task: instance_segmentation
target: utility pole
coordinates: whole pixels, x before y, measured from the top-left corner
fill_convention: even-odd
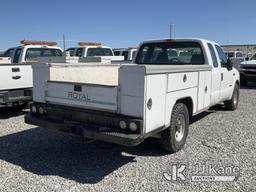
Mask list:
[[[66,49],[66,45],[65,34],[63,32],[63,44],[64,52]]]
[[[173,29],[173,23],[170,23],[170,39],[172,39],[172,37],[173,33],[172,35]]]

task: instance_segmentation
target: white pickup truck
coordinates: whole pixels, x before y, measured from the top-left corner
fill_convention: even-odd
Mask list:
[[[84,42],[80,42],[78,43],[79,47],[73,47],[66,50],[66,52],[69,52],[70,56],[80,57],[101,57],[105,59],[109,59],[113,61],[120,61],[124,60],[124,57],[122,56],[115,56],[113,51],[110,47],[104,46],[103,46],[99,43]]]
[[[218,44],[210,41],[199,39],[168,39],[149,41],[142,43],[133,64],[127,65],[108,65],[64,64],[44,63],[33,66],[34,82],[34,89],[33,102],[30,113],[25,116],[25,122],[31,124],[67,132],[85,137],[128,146],[134,146],[139,144],[145,139],[152,136],[157,136],[160,140],[162,147],[168,151],[175,152],[181,149],[185,143],[191,118],[215,105],[223,102],[228,110],[235,110],[239,102],[239,74]],[[172,51],[188,53],[173,56]]]
[[[32,100],[32,88],[33,84],[31,63],[35,58],[40,57],[56,57],[62,55],[62,49],[58,47],[46,45],[47,43],[52,45],[52,42],[43,42],[21,41],[24,45],[8,49],[2,58],[3,62],[0,62],[0,106],[4,106],[9,105],[7,106],[20,105],[26,105],[26,103]],[[42,43],[44,45],[38,45]]]
[[[124,49],[120,48],[122,49],[113,49],[115,57],[116,56],[124,56],[124,60],[128,61],[132,61],[135,57],[137,52],[137,48],[135,47],[129,47],[128,49],[122,48]]]

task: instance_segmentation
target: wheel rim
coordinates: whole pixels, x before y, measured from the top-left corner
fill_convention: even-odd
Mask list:
[[[185,116],[183,114],[179,114],[176,121],[175,128],[175,137],[176,141],[180,142],[182,140],[184,135],[186,122],[185,121]]]

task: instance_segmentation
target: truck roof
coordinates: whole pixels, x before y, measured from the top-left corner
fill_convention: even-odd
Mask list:
[[[57,46],[53,46],[41,45],[21,45],[19,46],[8,48],[8,50],[11,49],[22,48],[26,47],[27,48],[45,48],[54,49],[58,49],[63,50],[61,48]]]
[[[112,48],[107,46],[96,46],[92,45],[94,46],[83,46],[71,47],[74,48],[108,48],[112,50]]]
[[[142,42],[144,43],[154,43],[161,42],[176,41],[180,41],[178,42],[187,41],[199,42],[203,42],[217,44],[216,42],[204,39],[198,38],[175,38],[171,39],[162,39],[150,40]]]

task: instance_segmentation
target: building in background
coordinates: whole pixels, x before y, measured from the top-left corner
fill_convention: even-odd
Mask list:
[[[256,44],[250,44],[246,45],[222,45],[222,48],[225,49],[223,50],[227,52],[234,51],[239,51],[243,52],[243,53],[245,57],[250,57],[256,53]]]

